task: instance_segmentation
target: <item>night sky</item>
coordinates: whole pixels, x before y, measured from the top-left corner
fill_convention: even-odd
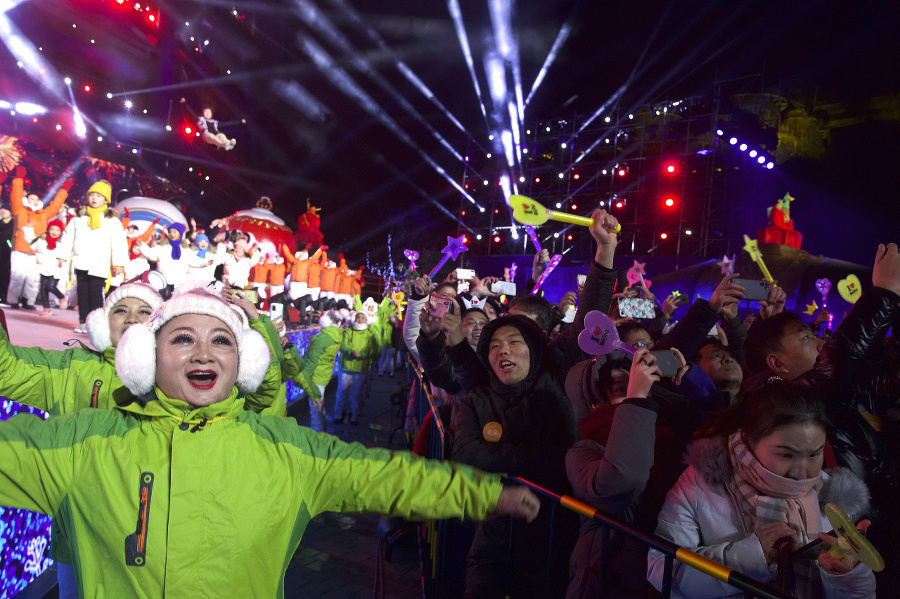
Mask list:
[[[397,246],[440,249],[445,235],[456,235],[460,195],[434,167],[461,183],[464,167],[436,138],[441,137],[460,155],[492,148],[488,137],[495,129],[483,59],[496,47],[487,2],[459,2],[488,116],[483,116],[446,2],[329,0],[285,2],[150,2],[151,11],[135,11],[134,2],[30,0],[19,4],[5,14],[62,76],[72,76],[76,100],[86,116],[120,137],[139,141],[144,149],[139,167],[168,178],[190,180],[189,166],[204,166],[213,180],[191,182],[188,210],[202,222],[251,206],[261,194],[273,197],[277,213],[293,226],[308,197],[321,208],[326,242],[358,259],[368,250],[383,254],[389,232]],[[833,130],[824,160],[796,159],[777,166],[777,184],[799,199],[792,210],[808,251],[870,264],[875,240],[895,240],[898,227],[898,65],[897,2],[518,2],[512,18],[524,96],[528,93],[562,26],[572,31],[526,109],[524,123],[591,114],[621,88],[618,107],[625,111],[653,101],[711,94],[717,81],[747,77],[756,92],[776,93],[802,105],[841,103],[851,108],[893,93],[893,116]],[[40,102],[60,114],[72,114],[61,100],[16,66],[16,60],[6,48],[0,49],[0,99]],[[246,118],[247,122],[223,127],[239,141],[234,153],[219,152],[182,132],[191,122],[178,101],[183,96],[195,111],[209,104],[223,122]],[[49,128],[18,129],[18,134],[72,149],[78,140]],[[403,61],[462,127],[399,73],[397,60]],[[480,174],[495,181],[504,162],[496,157],[478,167]],[[108,146],[89,134],[88,153],[113,159]],[[352,95],[361,91],[371,103],[366,111]],[[357,91],[349,94],[336,73],[343,73]],[[7,134],[15,123],[3,114],[0,125]],[[449,215],[428,202],[428,197],[447,208]],[[122,107],[126,97],[135,104],[129,112]]]

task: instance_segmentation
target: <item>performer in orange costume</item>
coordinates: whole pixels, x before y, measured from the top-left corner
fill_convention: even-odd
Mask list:
[[[65,180],[60,189],[46,208],[37,194],[27,194],[28,207],[23,203],[26,168],[17,166],[10,193],[10,209],[15,225],[13,231],[10,264],[10,283],[6,297],[9,304],[18,304],[23,298],[25,309],[36,310],[34,305],[38,292],[39,275],[32,243],[46,231],[48,221],[56,216],[68,196],[68,192],[74,184],[74,179]],[[3,173],[0,183],[6,178],[7,173]]]

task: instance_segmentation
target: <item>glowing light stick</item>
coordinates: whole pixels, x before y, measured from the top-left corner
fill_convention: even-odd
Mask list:
[[[751,258],[759,267],[765,279],[774,285],[774,280],[763,260],[762,256],[759,250],[757,240],[752,240],[746,235],[744,235],[745,244],[743,248],[749,254]]]
[[[586,353],[590,355],[606,355],[617,349],[633,358],[636,349],[620,339],[614,323],[606,314],[596,310],[588,313],[585,318],[584,329],[579,335],[578,340],[579,347]]]
[[[517,263],[513,262],[509,269],[509,277],[511,282],[514,282],[517,270]]]
[[[447,239],[447,246],[440,251],[445,255],[442,258],[429,274],[429,278],[433,278],[436,274],[447,261],[451,259],[456,260],[459,254],[469,250],[462,242],[464,235],[457,238],[452,238],[448,236]]]
[[[827,296],[830,291],[832,285],[829,279],[823,278],[815,282],[816,287],[822,296],[823,303],[822,308],[823,310],[827,310]],[[829,317],[828,328],[831,328],[834,315],[830,313]]]
[[[542,247],[534,229],[531,225],[525,223],[524,228],[527,233],[532,241],[537,251],[540,252],[542,251]]]
[[[861,562],[875,572],[879,572],[885,568],[884,560],[863,534],[854,524],[843,510],[834,503],[830,503],[825,506],[824,511],[838,538],[838,542],[827,551],[833,558],[840,559],[847,553],[854,555]]]
[[[554,254],[551,258],[545,269],[536,282],[531,292],[531,295],[536,295],[544,282],[550,274],[556,267],[560,263],[562,256],[558,254]]]
[[[413,250],[405,249],[404,252],[404,256],[410,260],[410,270],[416,271],[416,265],[415,261],[419,258],[419,253]]]
[[[521,195],[511,195],[507,201],[513,209],[513,218],[520,223],[533,226],[543,224],[550,220],[555,220],[589,227],[593,225],[593,219],[591,218],[548,209],[532,199]],[[610,232],[614,234],[621,231],[621,224],[617,224],[615,229]]]

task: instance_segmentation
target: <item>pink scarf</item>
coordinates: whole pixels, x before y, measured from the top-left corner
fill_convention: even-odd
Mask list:
[[[821,529],[821,524],[818,505],[818,491],[822,486],[821,473],[813,478],[797,480],[781,477],[763,467],[744,442],[742,430],[738,431],[728,437],[729,456],[733,469],[735,481],[744,501],[749,505],[748,514],[752,516],[755,523],[783,522],[800,533],[804,544],[816,538]]]

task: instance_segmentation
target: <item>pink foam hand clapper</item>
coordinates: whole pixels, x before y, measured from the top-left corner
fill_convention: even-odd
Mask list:
[[[413,250],[409,249],[404,249],[404,256],[410,260],[410,270],[416,270],[416,261],[419,257],[419,253]]]
[[[613,321],[605,314],[599,311],[591,311],[585,316],[584,330],[579,334],[578,341],[579,347],[586,353],[590,355],[606,355],[617,349],[630,356],[634,355],[636,349],[630,345],[621,341]]]
[[[447,246],[440,251],[445,255],[432,270],[429,274],[429,277],[433,279],[434,277],[444,264],[450,259],[456,260],[459,254],[469,250],[463,243],[464,236],[461,236],[454,238],[447,236]]]
[[[534,229],[531,225],[525,224],[524,228],[526,232],[529,236],[533,243],[538,253],[542,251],[542,247]]]
[[[557,267],[563,257],[558,254],[554,254],[551,258],[545,269],[536,282],[531,292],[532,295],[536,295],[547,278],[553,270]]]

